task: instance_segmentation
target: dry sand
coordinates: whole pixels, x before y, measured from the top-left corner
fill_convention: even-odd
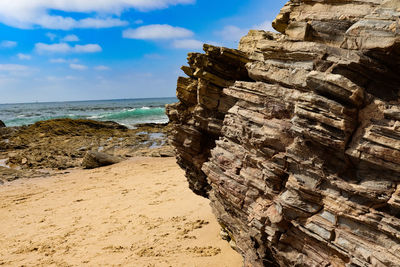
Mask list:
[[[221,240],[219,234],[220,228],[211,212],[208,201],[193,194],[188,188],[183,173],[176,164],[174,158],[136,158],[119,164],[94,170],[75,170],[71,173],[49,178],[21,179],[0,187],[0,266],[138,266],[242,266],[241,257],[229,247],[226,241]]]

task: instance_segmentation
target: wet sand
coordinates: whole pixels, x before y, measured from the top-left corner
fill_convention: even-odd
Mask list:
[[[242,259],[219,235],[220,228],[211,212],[208,201],[193,194],[188,188],[183,172],[176,164],[174,158],[136,158],[112,166],[91,170],[74,170],[67,174],[46,178],[22,179],[0,186],[0,266],[138,266],[209,266],[228,267],[242,266]]]

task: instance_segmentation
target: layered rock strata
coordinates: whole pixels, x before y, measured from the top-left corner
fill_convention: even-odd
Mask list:
[[[282,34],[251,30],[241,41],[238,50],[208,46],[204,46],[205,54],[188,54],[189,67],[182,67],[188,78],[179,78],[177,92],[180,102],[166,108],[174,129],[171,141],[176,148],[178,163],[185,169],[190,186],[194,192],[209,198],[214,212],[235,248],[244,256],[245,266],[400,266],[400,8],[400,0],[339,1],[321,0],[292,0],[287,3],[273,23],[273,27]]]

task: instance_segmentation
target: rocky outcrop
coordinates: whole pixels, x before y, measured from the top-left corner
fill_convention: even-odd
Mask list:
[[[27,126],[0,128],[0,180],[11,181],[20,178],[40,177],[53,174],[67,169],[81,167],[83,159],[87,151],[97,151],[125,159],[138,156],[159,157],[174,156],[172,147],[167,144],[167,136],[170,127],[166,124],[137,124],[133,130],[117,123],[88,120],[57,119],[53,120],[43,121]]]
[[[179,78],[177,92],[180,102],[167,108],[167,113],[173,123],[174,132],[170,142],[176,147],[178,163],[185,170],[190,186],[194,192],[209,198],[215,214],[231,242],[244,257],[246,266],[400,266],[400,24],[400,0],[343,1],[315,0],[304,1],[292,0],[287,3],[272,25],[280,34],[252,30],[241,40],[238,51],[205,45],[205,54],[188,54],[189,67],[182,67],[188,78]]]
[[[188,77],[187,78],[181,77],[178,80],[177,91],[177,96],[180,101],[178,104],[167,105],[166,110],[167,114],[174,125],[174,133],[171,139],[171,143],[176,147],[178,163],[186,172],[190,187],[195,193],[206,196],[211,187],[207,181],[206,176],[201,169],[210,156],[210,152],[215,146],[215,140],[221,136],[223,122],[225,115],[228,111],[236,102],[235,98],[227,95],[223,93],[223,88],[233,85],[235,81],[240,80],[249,81],[250,79],[245,65],[250,61],[245,53],[240,51],[226,48],[215,47],[210,45],[204,45],[205,54],[195,53],[191,53],[188,57],[189,67],[185,66],[182,69]]]
[[[82,161],[82,166],[86,169],[92,169],[104,166],[112,165],[118,163],[122,161],[122,159],[105,153],[94,151],[88,151],[85,155]]]
[[[5,123],[4,122],[0,120],[0,128],[2,128],[6,127]]]

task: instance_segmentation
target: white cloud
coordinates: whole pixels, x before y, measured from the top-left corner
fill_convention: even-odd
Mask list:
[[[241,37],[242,37],[247,34],[248,30],[249,29],[243,29],[236,26],[230,25],[226,26],[220,31],[217,31],[216,34],[225,41],[239,41]]]
[[[69,45],[65,43],[51,44],[40,43],[36,43],[35,46],[35,50],[39,53],[66,53],[71,52],[72,47]]]
[[[172,45],[173,45],[174,48],[183,49],[202,49],[204,43],[197,40],[189,39],[184,39],[182,40],[175,40]]]
[[[80,45],[70,46],[69,44],[65,43],[50,44],[40,43],[35,43],[35,51],[41,54],[48,53],[90,53],[101,52],[102,50],[101,46],[97,44],[92,44]]]
[[[14,41],[5,40],[0,43],[0,47],[7,48],[12,48],[16,47],[18,43]]]
[[[276,32],[272,27],[272,22],[270,21],[265,21],[259,24],[255,25],[254,25],[248,28],[242,28],[232,25],[228,25],[226,26],[221,30],[214,33],[219,36],[222,40],[227,41],[234,41],[238,42],[243,36],[247,35],[248,31],[252,29],[258,30],[262,30],[267,31]]]
[[[65,76],[64,79],[67,80],[77,80],[82,79],[80,77],[72,76]]]
[[[273,29],[272,24],[272,22],[270,21],[265,21],[262,23],[254,26],[253,29],[260,30],[270,31],[273,32],[277,33],[275,29]]]
[[[70,64],[69,67],[74,70],[87,70],[88,68],[87,66],[79,64]]]
[[[101,52],[102,50],[101,46],[97,44],[87,44],[85,45],[75,45],[72,50],[77,53],[92,53]]]
[[[52,58],[54,59],[50,59],[49,62],[52,63],[75,63],[79,62],[79,60],[75,58],[76,59],[72,59],[56,58]]]
[[[93,69],[100,71],[105,71],[110,70],[110,68],[106,66],[102,65],[98,66],[97,66]]]
[[[125,26],[129,24],[129,23],[125,21],[121,21],[120,19],[110,18],[103,19],[95,18],[87,18],[79,21],[76,26],[71,28],[98,28],[96,29],[103,28],[110,28],[114,27]]]
[[[2,0],[0,3],[0,22],[12,27],[23,28],[32,28],[36,26],[51,29],[56,29],[67,30],[75,28],[103,28],[128,25],[126,21],[122,21],[117,17],[123,12],[132,8],[137,10],[144,11],[166,8],[173,5],[184,4],[193,4],[196,0],[83,0],[12,0]],[[52,10],[66,12],[75,12],[83,14],[87,14],[87,17],[79,20],[67,16],[55,15],[51,13]]]
[[[18,53],[17,56],[20,60],[30,60],[32,57],[31,56],[26,54]]]
[[[134,20],[134,24],[142,24],[145,22],[143,20],[139,19],[135,21]]]
[[[54,63],[67,63],[67,60],[62,58],[56,58],[54,59],[50,59],[49,62]]]
[[[4,71],[15,72],[25,71],[28,70],[28,67],[24,65],[12,64],[0,64],[0,71]]]
[[[61,40],[64,42],[76,42],[80,41],[79,37],[73,34],[71,34],[66,36]]]
[[[185,38],[193,36],[193,32],[187,29],[179,27],[174,27],[170,25],[165,24],[161,25],[159,24],[150,25],[142,26],[138,28],[134,29],[128,29],[123,32],[123,37],[126,38],[132,39],[153,40],[166,39]]]
[[[56,76],[47,76],[44,78],[48,81],[55,81],[60,80],[60,78]]]
[[[56,82],[67,81],[78,80],[82,78],[75,76],[45,76],[47,77],[42,77],[35,79],[38,81],[42,81],[44,80],[50,82]]]
[[[52,33],[48,32],[50,33],[46,33],[46,36],[52,41],[54,41],[57,36],[56,34]]]
[[[44,28],[58,30],[70,30],[76,28],[109,28],[119,26],[126,26],[128,23],[119,19],[111,18],[100,19],[98,18],[89,18],[78,20],[76,20],[70,17],[52,16],[47,15],[38,20],[34,23]],[[22,26],[18,27],[18,25],[9,25],[19,28],[28,29],[32,27],[27,25],[26,27]]]

